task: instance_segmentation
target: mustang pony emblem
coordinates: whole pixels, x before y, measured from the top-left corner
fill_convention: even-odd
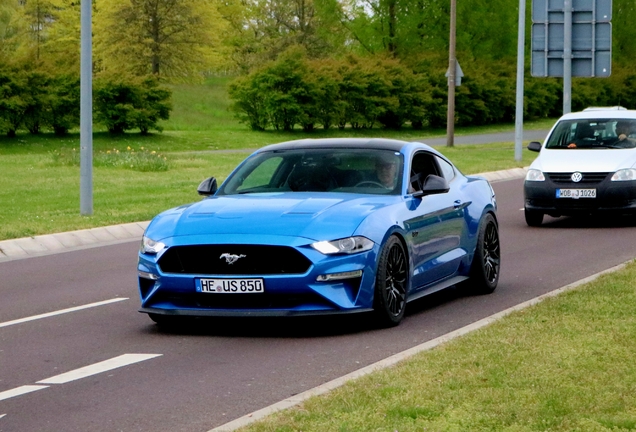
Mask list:
[[[247,256],[242,254],[240,255],[231,254],[227,253],[224,253],[219,257],[220,259],[225,258],[227,264],[231,265],[239,259]]]

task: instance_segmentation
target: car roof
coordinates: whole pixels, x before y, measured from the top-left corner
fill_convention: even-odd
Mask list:
[[[622,107],[591,107],[579,112],[574,112],[563,115],[559,120],[593,119],[636,119],[636,110],[623,109]]]
[[[309,148],[348,148],[371,149],[380,149],[396,151],[401,151],[405,146],[411,143],[399,140],[380,138],[323,138],[321,139],[307,139],[295,140],[266,146],[260,149],[260,151],[286,150],[290,149]]]

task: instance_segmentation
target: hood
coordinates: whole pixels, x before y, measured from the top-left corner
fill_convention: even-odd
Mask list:
[[[531,168],[538,169],[544,172],[614,172],[623,168],[630,168],[636,164],[636,149],[601,149],[587,150],[547,149],[543,148],[535,161],[531,164]]]
[[[361,222],[374,210],[388,205],[401,197],[391,196],[382,197],[375,196],[337,193],[320,195],[305,193],[277,193],[275,194],[258,194],[211,197],[189,205],[176,208],[163,213],[156,217],[147,228],[146,235],[156,240],[174,236],[205,235],[273,235],[301,237],[313,240],[336,239],[352,235]]]

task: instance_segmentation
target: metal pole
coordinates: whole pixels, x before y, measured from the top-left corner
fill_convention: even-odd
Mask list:
[[[522,161],[523,124],[524,102],[524,62],[525,40],[525,14],[526,4],[525,0],[519,0],[518,35],[517,58],[517,71],[516,94],[515,134],[515,161]]]
[[[454,132],[455,110],[455,97],[456,63],[456,0],[451,0],[450,17],[449,59],[448,80],[448,100],[447,123],[447,147],[454,147]]]
[[[572,72],[571,68],[572,52],[572,0],[564,0],[564,51],[563,74],[563,114],[571,113],[571,86]]]
[[[93,215],[92,181],[92,65],[92,57],[91,0],[81,0],[81,44],[80,99],[80,211],[81,215]]]

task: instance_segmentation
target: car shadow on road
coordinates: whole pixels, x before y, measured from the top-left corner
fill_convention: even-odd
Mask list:
[[[566,217],[562,217],[554,218],[549,216],[545,216],[543,224],[538,228],[556,228],[560,229],[565,228],[632,228],[636,226],[636,221],[633,215],[586,215],[588,216]]]
[[[227,317],[185,318],[161,325],[149,323],[147,331],[154,334],[229,337],[269,338],[313,338],[343,336],[372,331],[390,331],[394,329],[399,330],[400,326],[391,328],[385,328],[378,324],[373,313],[358,313],[346,315],[333,315],[298,317]],[[410,302],[407,306],[405,320],[434,308],[468,295],[461,290],[452,287]]]

